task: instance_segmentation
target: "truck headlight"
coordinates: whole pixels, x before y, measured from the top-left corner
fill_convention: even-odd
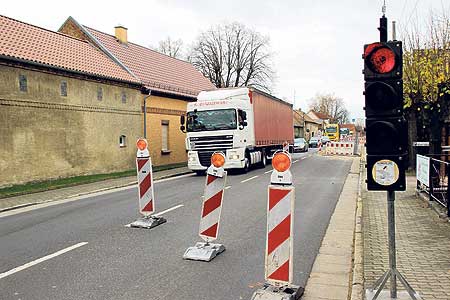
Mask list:
[[[233,160],[239,160],[240,157],[237,151],[228,151],[227,155],[228,157],[228,159]]]
[[[196,161],[197,157],[196,153],[189,152],[188,155],[188,160],[189,162],[193,162]]]

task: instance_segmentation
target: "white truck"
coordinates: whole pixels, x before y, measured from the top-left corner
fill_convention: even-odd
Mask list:
[[[209,91],[202,91],[198,96],[196,102],[188,103],[186,116],[181,116],[181,131],[187,132],[186,145],[188,152],[188,168],[200,174],[204,172],[211,164],[210,159],[212,154],[217,151],[222,151],[226,156],[225,169],[241,169],[246,172],[254,165],[265,166],[268,160],[272,158],[274,152],[281,149],[286,142],[292,145],[293,139],[293,115],[292,104],[286,102],[257,89],[244,87],[245,88],[228,88]]]

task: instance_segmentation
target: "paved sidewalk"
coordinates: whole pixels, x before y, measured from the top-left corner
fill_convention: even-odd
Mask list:
[[[18,196],[0,199],[0,212],[11,209],[40,203],[65,199],[92,193],[125,186],[136,184],[137,180],[136,176],[132,176],[128,177],[125,177],[100,181],[92,183],[63,188]],[[181,168],[176,168],[162,171],[154,172],[154,180],[162,179],[184,174],[192,173],[186,166]]]
[[[397,266],[399,271],[403,274],[414,289],[425,300],[437,299],[450,300],[450,223],[441,218],[421,199],[415,193],[415,177],[407,176],[407,192],[396,192],[395,210],[396,214]],[[363,182],[362,189],[364,246],[364,264],[365,288],[371,288],[373,284],[388,268],[387,223],[387,205],[386,192],[368,192]],[[403,291],[403,286],[398,282],[398,289]],[[385,287],[389,290],[389,281]]]
[[[352,292],[352,280],[353,250],[357,203],[358,193],[360,161],[359,157],[351,158],[335,157],[341,159],[353,159],[352,166],[344,184],[343,188],[320,248],[305,288],[305,293],[301,300],[348,300]]]

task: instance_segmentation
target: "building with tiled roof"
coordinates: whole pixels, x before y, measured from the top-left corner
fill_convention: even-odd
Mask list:
[[[24,62],[28,64],[37,66],[63,70],[67,72],[75,73],[93,77],[132,83],[137,84],[141,82],[90,43],[61,33],[48,30],[12,19],[4,16],[0,16],[0,58],[18,62]]]
[[[0,186],[88,174],[105,173],[128,170],[134,167],[135,148],[127,146],[129,141],[133,144],[142,131],[141,94],[141,81],[90,42],[42,28],[0,15]]]
[[[294,110],[294,129],[295,137],[303,137],[307,140],[309,141],[309,139],[313,136],[317,136],[319,133],[322,122],[313,119],[304,112],[299,109],[300,110]]]
[[[82,37],[97,46],[130,71],[130,73],[140,80],[145,87],[156,92],[163,92],[183,96],[195,100],[200,91],[215,89],[215,86],[205,77],[189,62],[175,58],[146,47],[128,41],[127,36],[128,29],[122,26],[115,27],[115,34],[111,35],[89,27],[81,25],[74,18],[69,17],[61,27],[59,32],[64,32],[71,35]]]
[[[79,24],[74,18],[69,17],[61,27],[60,32],[85,40],[97,47],[141,82],[143,86],[142,103],[147,98],[147,129],[151,156],[155,165],[164,165],[181,163],[187,160],[185,148],[185,134],[179,130],[179,117],[186,113],[186,106],[188,101],[195,101],[200,91],[215,89],[214,85],[188,62],[171,57],[129,41],[128,37],[128,29],[123,26],[114,27],[114,35],[102,32],[96,29]],[[150,92],[151,96],[147,97]]]

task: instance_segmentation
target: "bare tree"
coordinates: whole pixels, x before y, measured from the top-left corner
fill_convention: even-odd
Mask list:
[[[247,28],[242,24],[236,23],[225,25],[218,25],[200,34],[194,44],[188,58],[194,66],[198,68],[209,80],[219,88],[224,87],[235,87],[252,85],[263,90],[270,91],[273,84],[274,72],[271,63],[272,54],[270,50],[269,38],[264,36],[257,32]]]
[[[316,112],[322,113],[328,115],[330,118],[330,123],[334,123],[343,124],[348,123],[349,119],[349,113],[344,104],[343,99],[338,97],[333,94],[317,94],[314,98],[310,100],[310,109]]]
[[[159,46],[155,49],[158,51],[172,57],[177,58],[181,58],[182,56],[182,51],[183,41],[180,39],[176,40],[172,40],[169,36],[166,39],[159,42]]]

